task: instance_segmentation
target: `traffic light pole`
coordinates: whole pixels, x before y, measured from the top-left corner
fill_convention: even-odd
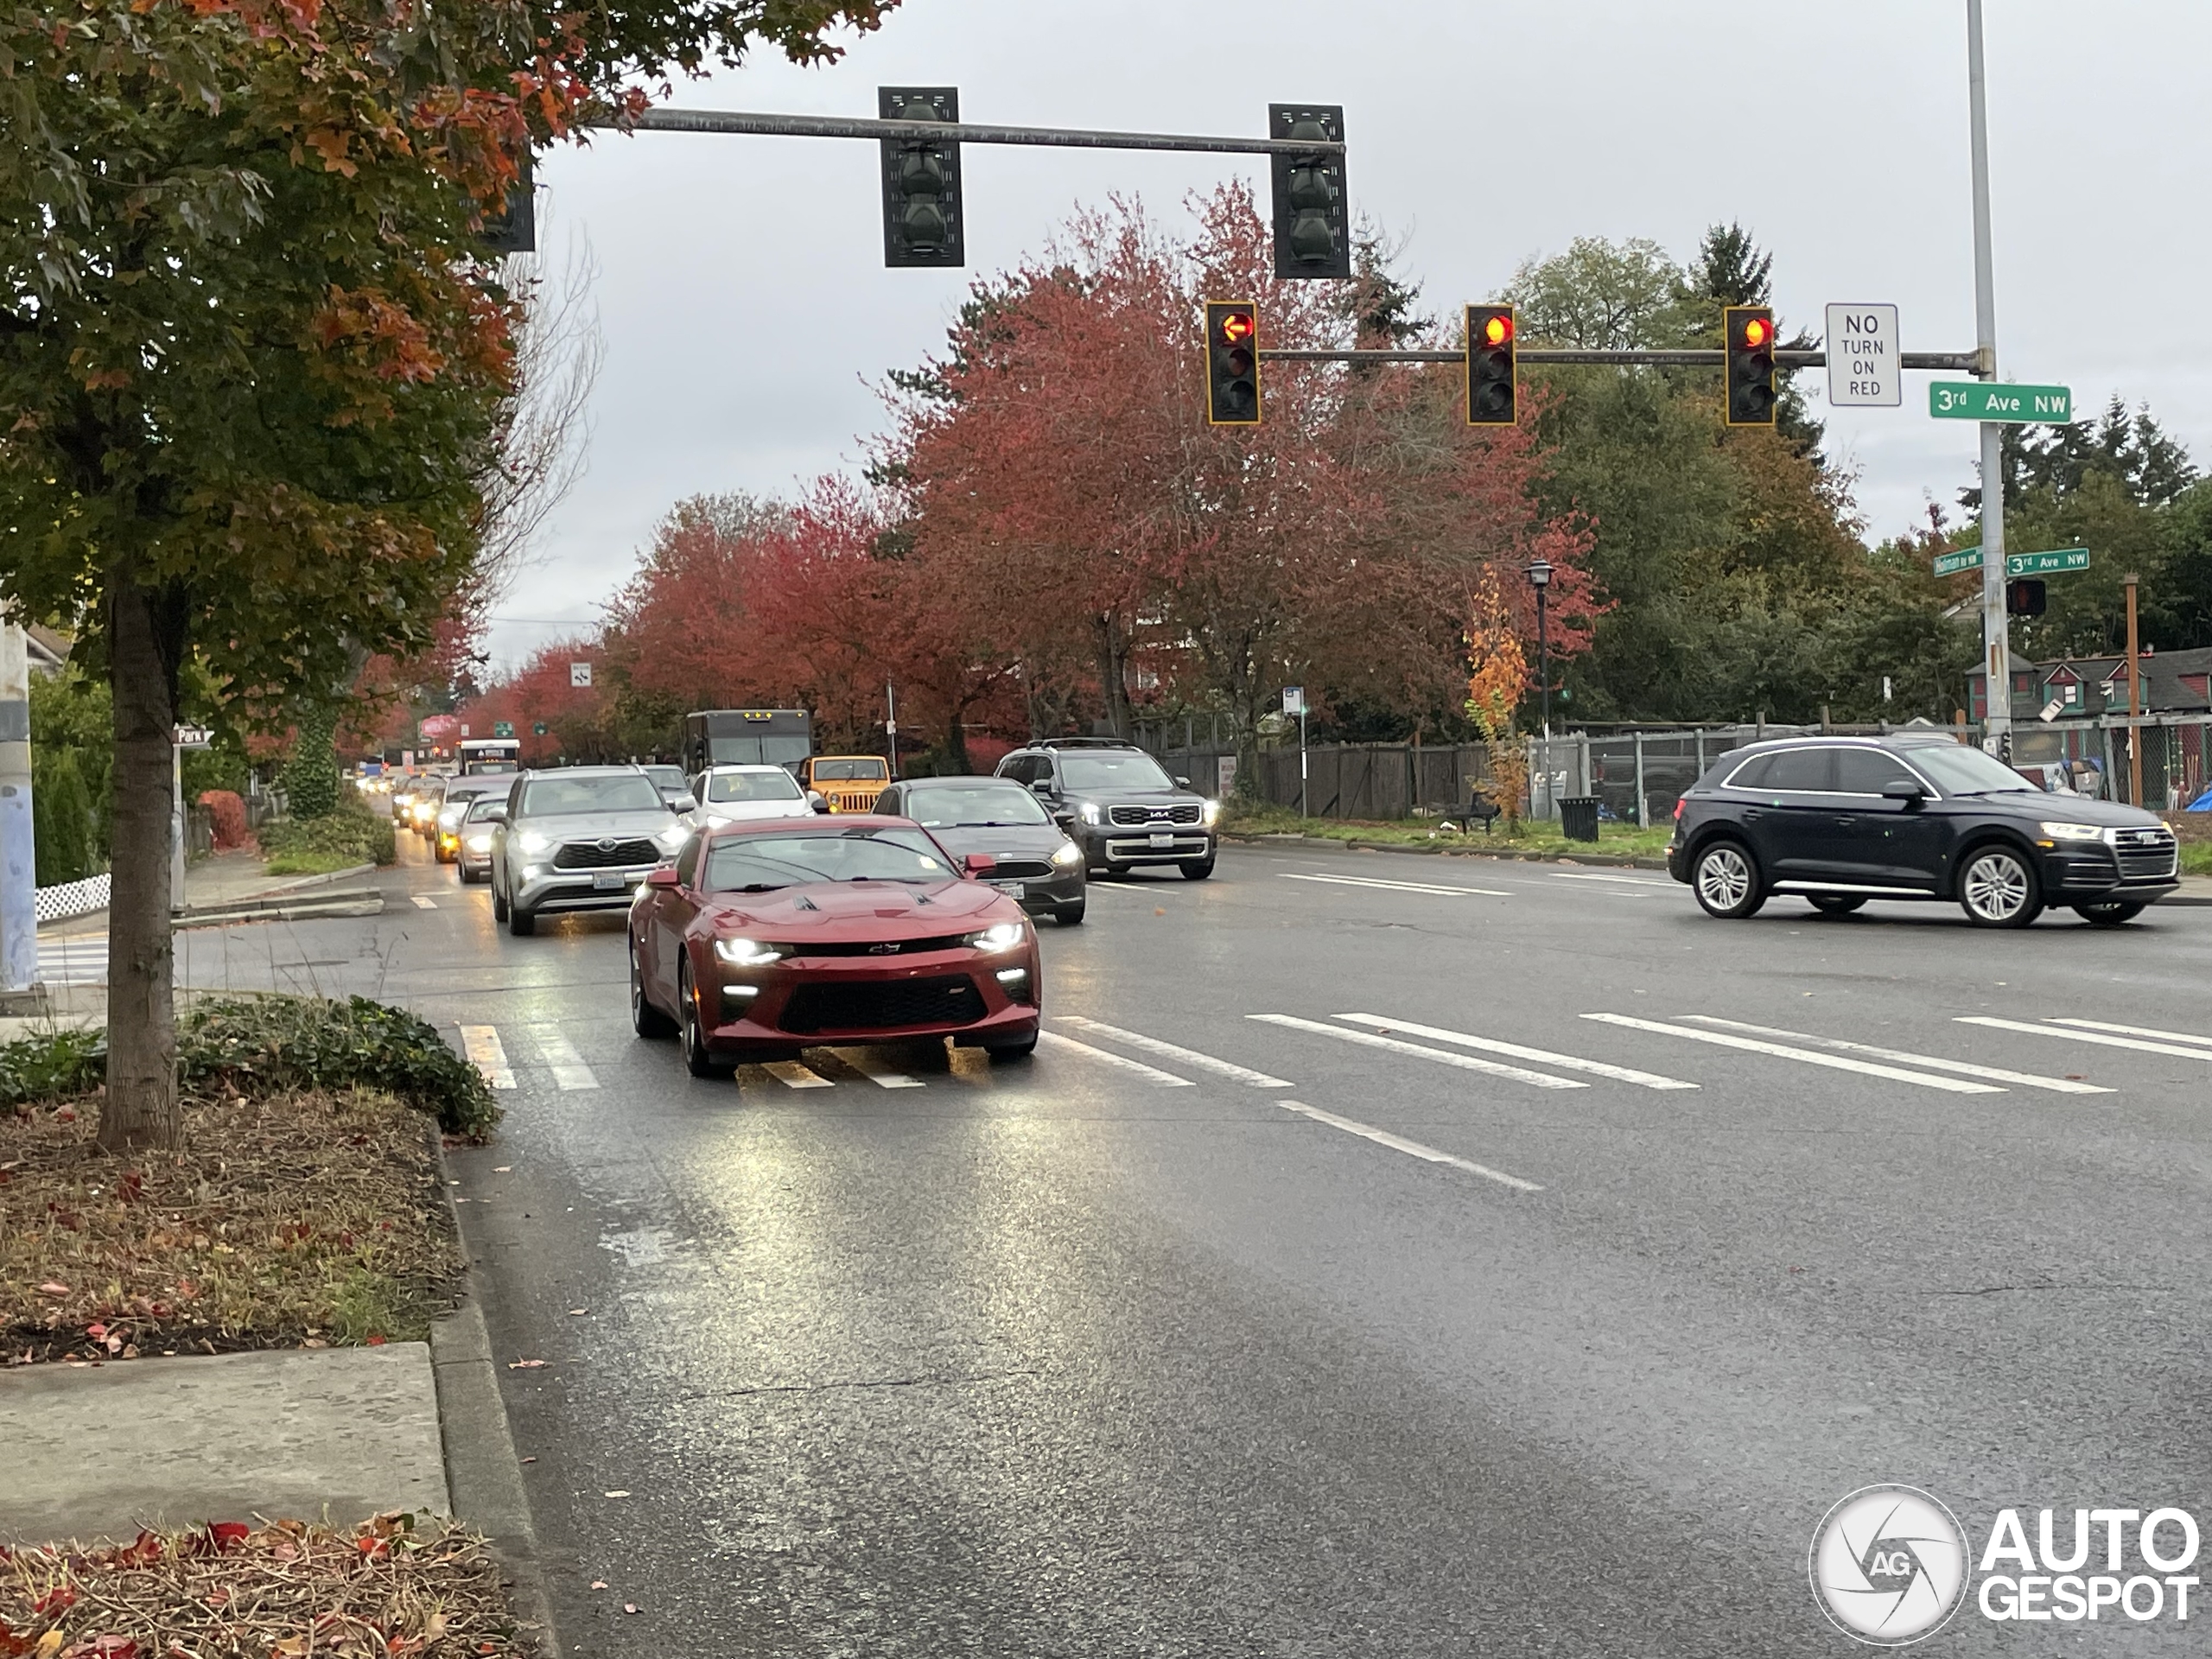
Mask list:
[[[2012,741],[2009,623],[2005,594],[2002,424],[1986,421],[1980,427],[1985,700],[1984,748],[2009,760]],[[1978,359],[1974,372],[1988,382],[1998,377],[1981,0],[1967,0],[1974,274]]]
[[[810,116],[774,113],[657,109],[645,111],[631,122],[608,118],[583,124],[613,130],[822,137],[1114,149],[1343,156],[1344,143],[1323,140],[1231,137]]]
[[[1725,368],[1727,353],[1719,348],[1624,349],[1521,347],[1516,353],[1519,363],[1553,365],[1692,367]],[[1465,350],[1392,349],[1262,348],[1258,354],[1262,361],[1305,362],[1338,362],[1359,365],[1400,363],[1465,363]],[[1899,353],[1901,367],[1909,370],[1973,372],[1983,359],[1980,353]],[[1779,369],[1794,370],[1826,367],[1827,357],[1823,351],[1781,349],[1773,353]]]

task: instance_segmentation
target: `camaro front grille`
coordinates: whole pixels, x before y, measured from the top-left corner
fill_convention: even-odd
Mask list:
[[[783,1030],[802,1034],[836,1030],[876,1031],[932,1025],[968,1025],[983,1018],[988,1010],[981,994],[968,976],[950,975],[906,980],[862,982],[847,984],[806,984],[795,989],[779,1021]]]
[[[657,844],[648,837],[602,842],[595,841],[565,842],[553,860],[555,868],[565,870],[613,868],[656,864],[661,856]]]
[[[790,947],[795,956],[813,957],[896,957],[949,950],[963,945],[965,935],[951,935],[888,941],[852,941],[845,942],[795,943]]]
[[[1159,806],[1135,804],[1112,806],[1109,811],[1109,821],[1116,827],[1141,827],[1151,824],[1195,824],[1201,821],[1203,808],[1197,802],[1184,802]]]

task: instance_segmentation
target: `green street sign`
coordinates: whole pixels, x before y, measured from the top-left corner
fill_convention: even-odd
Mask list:
[[[1938,381],[1929,387],[1930,414],[1934,417],[1971,421],[2020,423],[2067,423],[2072,421],[2070,388],[2060,386]]]
[[[2008,578],[2077,571],[2089,568],[2089,551],[2086,547],[2040,552],[2008,555],[2005,559],[2005,573]],[[1981,568],[1983,562],[1981,549],[1973,547],[1937,556],[1933,563],[1935,575],[1942,576]]]
[[[541,720],[533,723],[533,734],[539,737],[543,737],[548,734],[548,724]]]
[[[514,729],[512,722],[502,721],[493,722],[493,736],[497,739],[505,739],[513,738]]]

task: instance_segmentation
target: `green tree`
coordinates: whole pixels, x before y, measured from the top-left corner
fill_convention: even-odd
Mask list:
[[[1685,274],[1658,244],[1640,238],[1617,244],[1595,238],[1576,238],[1562,254],[1524,263],[1516,272],[1503,297],[1516,305],[1522,337],[1529,342],[1599,349],[1668,346],[1680,344]]]
[[[97,871],[92,804],[74,750],[65,747],[33,751],[33,809],[36,883],[42,887],[84,879]]]
[[[327,816],[338,809],[337,761],[333,741],[337,721],[335,709],[327,702],[310,704],[302,714],[296,728],[292,754],[283,773],[289,817],[306,822]]]

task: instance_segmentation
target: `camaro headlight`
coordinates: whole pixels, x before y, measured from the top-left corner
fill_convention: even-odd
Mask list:
[[[2056,841],[2102,841],[2106,833],[2102,826],[2065,822],[2044,822],[2038,824],[2042,834]]]
[[[465,843],[470,851],[477,853],[487,853],[491,846],[491,836],[485,831],[468,836]]]
[[[1081,849],[1071,842],[1065,842],[1053,853],[1052,861],[1063,868],[1072,868],[1082,862],[1084,855]]]
[[[792,946],[766,943],[746,938],[724,938],[715,941],[715,950],[718,959],[733,966],[754,967],[762,966],[779,960],[792,952]]]
[[[550,849],[555,843],[552,837],[533,831],[524,831],[518,838],[519,847],[525,855],[541,854]]]
[[[1084,822],[1090,824],[1097,824],[1101,820],[1100,810],[1096,804],[1086,802],[1080,805],[1080,815]]]
[[[1213,827],[1217,823],[1221,813],[1222,804],[1218,799],[1208,799],[1205,803],[1203,810],[1203,823],[1209,828]]]
[[[1016,922],[1003,922],[966,937],[963,944],[982,951],[994,953],[1015,948],[1024,941],[1026,931],[1022,924]]]

